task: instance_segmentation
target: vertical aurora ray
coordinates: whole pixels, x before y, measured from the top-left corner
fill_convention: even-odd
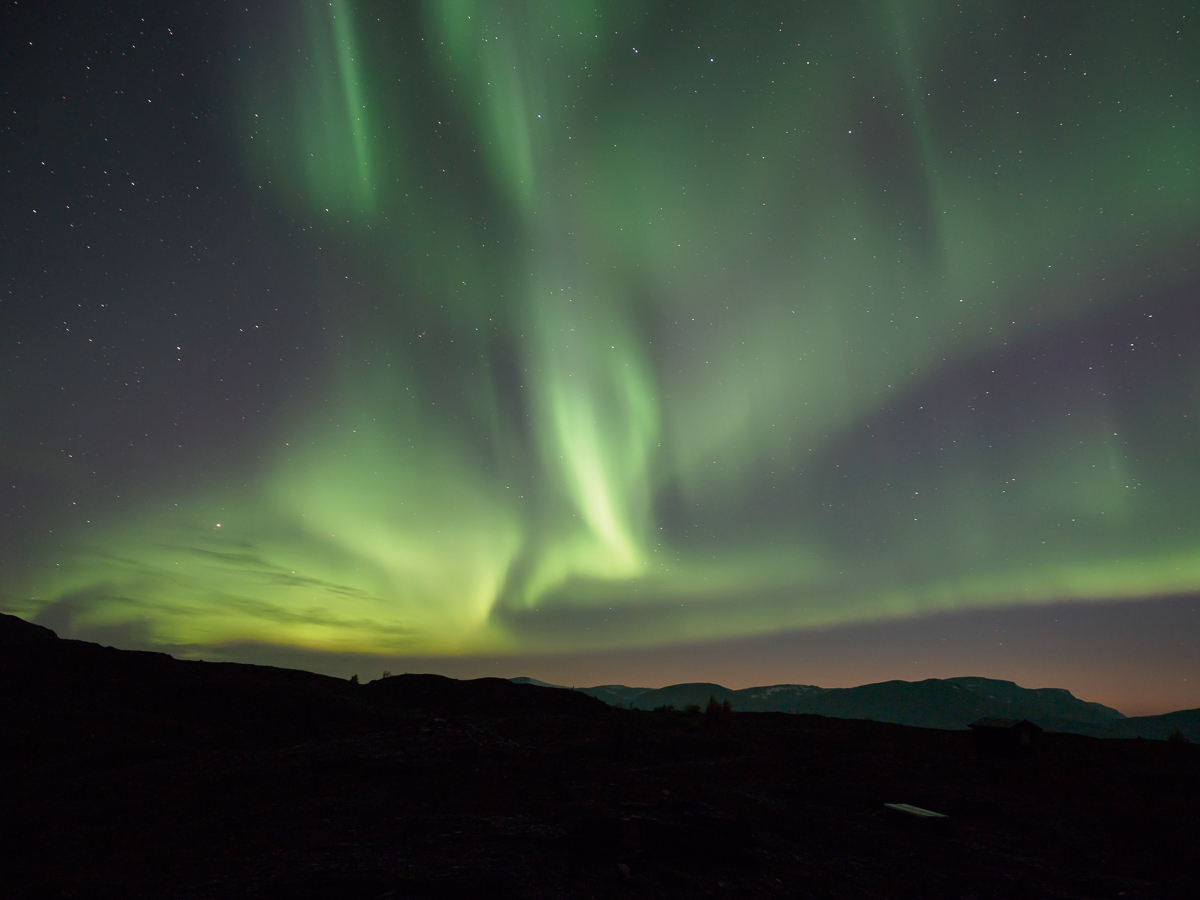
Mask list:
[[[291,14],[304,46],[264,50],[242,86],[248,170],[272,173],[271,189],[336,250],[322,307],[331,349],[312,369],[333,400],[281,425],[259,467],[215,499],[198,493],[164,512],[154,496],[78,554],[70,573],[42,573],[22,588],[35,606],[69,602],[107,626],[137,619],[157,641],[207,643],[249,638],[327,647],[438,653],[646,644],[988,605],[1141,596],[1200,589],[1200,467],[1188,417],[1199,416],[1200,357],[1188,342],[1200,208],[1196,60],[1145,23],[1132,28],[1045,10],[996,3],[972,18],[948,2],[806,8],[770,4],[735,12],[714,3],[674,13],[640,5],[429,0],[415,9],[307,0]]]
[[[529,583],[520,590],[525,605],[532,605],[544,591],[574,577],[630,579],[642,573],[646,562],[645,543],[651,523],[651,469],[658,428],[658,409],[652,378],[645,363],[633,349],[636,340],[601,292],[585,282],[554,290],[541,289],[537,306],[539,330],[544,336],[533,349],[532,362],[538,369],[539,396],[538,429],[546,472],[554,473],[574,523],[566,538],[548,546]]]
[[[520,319],[534,336],[525,346],[537,436],[545,468],[558,490],[548,520],[562,519],[563,536],[539,541],[540,559],[530,562],[527,583],[514,585],[510,600],[531,607],[546,590],[574,577],[630,579],[642,572],[650,513],[649,463],[658,425],[653,382],[643,361],[632,349],[636,342],[624,317],[619,285],[597,283],[587,270],[587,250],[566,237],[579,230],[578,212],[562,201],[570,186],[557,176],[569,139],[572,91],[563,84],[588,55],[602,59],[612,24],[630,16],[616,9],[603,16],[591,4],[517,4],[510,8],[459,0],[427,3],[426,17],[447,48],[438,60],[461,79],[491,173],[511,200],[533,253]]]
[[[343,0],[303,0],[297,39],[304,39],[303,53],[282,57],[275,65],[289,74],[292,82],[282,89],[294,111],[289,120],[279,123],[278,132],[297,136],[297,164],[286,168],[303,172],[303,190],[315,208],[329,208],[361,215],[374,209],[375,195],[372,156],[371,121],[360,42],[354,19],[354,5]],[[249,141],[259,169],[280,163],[278,157]],[[270,109],[261,103],[251,105],[256,126],[269,122],[279,111]],[[278,79],[278,73],[269,72],[262,75]]]
[[[358,198],[365,205],[369,204],[372,192],[367,140],[367,119],[366,106],[361,88],[357,49],[350,7],[344,0],[329,0],[332,37],[335,45],[339,75],[353,147],[355,179]]]

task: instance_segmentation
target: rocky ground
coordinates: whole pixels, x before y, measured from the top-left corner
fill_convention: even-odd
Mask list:
[[[614,709],[582,694],[492,680],[457,682],[432,676],[403,676],[360,685],[278,670],[181,662],[96,648],[75,660],[60,641],[53,652],[1,646],[4,702],[0,766],[0,863],[6,895],[17,897],[483,898],[526,897],[1157,897],[1192,896],[1200,823],[1200,748],[1187,744],[1047,734],[1033,756],[979,754],[968,733],[773,713],[644,712]],[[909,803],[946,814],[945,820],[922,820],[886,809],[887,802]]]

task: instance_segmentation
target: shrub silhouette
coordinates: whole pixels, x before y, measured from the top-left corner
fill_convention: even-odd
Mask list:
[[[710,695],[709,700],[704,712],[706,722],[714,724],[728,722],[732,717],[732,709],[730,701],[727,699],[722,702],[718,702],[715,697]]]

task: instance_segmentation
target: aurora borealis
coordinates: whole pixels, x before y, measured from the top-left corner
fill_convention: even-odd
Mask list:
[[[111,642],[220,656],[223,646],[253,644],[405,658],[616,651],[1065,602],[1156,601],[1200,592],[1200,458],[1192,423],[1200,414],[1200,38],[1190,5],[981,3],[642,3],[284,0],[251,9],[139,7],[28,21],[12,51],[24,61],[6,101],[0,465],[6,475],[0,605]]]

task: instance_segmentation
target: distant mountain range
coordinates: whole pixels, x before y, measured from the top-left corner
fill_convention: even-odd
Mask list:
[[[43,723],[12,747],[35,748],[37,732],[44,737],[70,721],[90,734],[151,715],[162,736],[179,733],[181,742],[191,744],[213,729],[309,734],[317,721],[334,731],[362,718],[355,692],[347,682],[307,672],[260,666],[176,660],[162,653],[123,651],[80,641],[59,639],[52,630],[0,613],[0,723],[31,716]],[[1078,699],[1065,689],[1025,689],[1011,682],[976,677],[892,681],[844,689],[788,684],[733,690],[711,683],[679,684],[657,689],[606,684],[577,691],[615,707],[638,709],[704,707],[711,697],[740,711],[812,714],[833,718],[870,720],[938,729],[963,729],[980,717],[1027,719],[1048,730],[1111,738],[1164,739],[1177,732],[1200,744],[1200,708],[1146,717],[1126,717],[1115,709]],[[453,680],[440,679],[431,704],[448,708],[460,703]],[[362,686],[366,695],[383,697],[396,688],[392,678]],[[594,701],[565,697],[548,690],[542,702],[592,705]],[[475,695],[491,697],[503,679],[477,681]],[[427,688],[408,678],[403,690],[410,699]],[[568,690],[527,677],[509,681]],[[518,702],[507,694],[495,694],[504,701]]]
[[[1035,765],[1013,755],[975,755],[969,733],[837,718],[851,715],[956,726],[984,712],[1024,716],[1029,707],[1124,725],[1119,713],[1057,691],[1030,691],[982,679],[883,684],[836,691],[790,684],[735,692],[710,683],[653,690],[607,686],[582,692],[491,677],[464,681],[431,674],[401,674],[365,682],[276,667],[190,660],[59,638],[51,630],[0,613],[0,896],[18,900],[76,896],[221,898],[619,896],[686,897],[728,895],[890,896],[905,885],[933,885],[924,893],[984,896],[1117,896],[1186,896],[1199,834],[1195,800],[1200,748],[1157,741],[1106,741],[1066,734],[1044,735]],[[719,695],[740,709],[816,709],[834,717],[767,712],[721,715],[639,712],[608,705],[596,694],[633,706],[706,704]]]
[[[1032,721],[1047,731],[1081,734],[1104,738],[1131,738],[1164,739],[1177,731],[1193,742],[1200,741],[1200,708],[1155,716],[1129,717],[1102,704],[1080,700],[1063,688],[1027,689],[1012,682],[978,677],[960,677],[910,682],[897,680],[848,688],[824,688],[808,685],[784,684],[733,690],[711,683],[683,683],[656,689],[611,685],[575,689],[618,707],[648,710],[669,706],[682,710],[690,706],[704,707],[712,697],[719,702],[728,701],[734,711],[812,714],[835,718],[860,719],[939,729],[963,729],[978,718],[993,717]],[[557,687],[535,679],[521,677],[512,681]]]

